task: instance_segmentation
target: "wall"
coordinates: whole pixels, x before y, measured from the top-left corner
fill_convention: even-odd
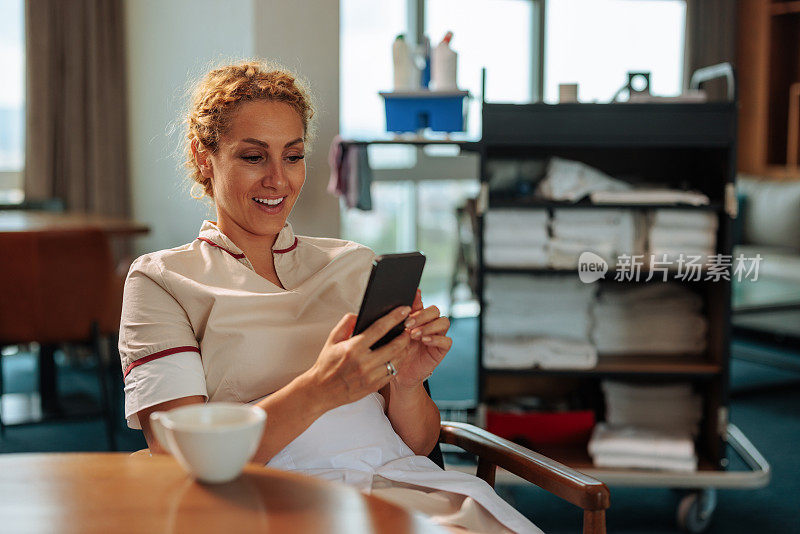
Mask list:
[[[177,246],[195,239],[203,218],[214,218],[206,204],[189,197],[181,147],[182,135],[182,111],[186,104],[188,86],[206,71],[213,62],[254,56],[273,59],[297,70],[311,82],[319,106],[317,143],[308,160],[308,175],[303,194],[290,219],[298,233],[323,236],[337,236],[339,231],[338,202],[325,192],[328,176],[327,155],[329,142],[338,130],[338,71],[339,27],[338,2],[259,0],[169,0],[125,0],[126,17],[130,132],[129,139],[133,218],[151,226],[151,233],[136,242],[136,253]]]
[[[125,0],[127,42],[129,114],[130,126],[129,142],[131,167],[132,206],[134,218],[151,226],[151,233],[137,242],[138,253],[176,246],[190,241],[196,237],[203,219],[210,216],[206,204],[190,198],[180,150],[182,135],[181,121],[189,84],[202,74],[211,62],[229,57],[248,57],[253,55],[252,1],[198,0]]]
[[[339,207],[338,200],[326,192],[330,172],[327,159],[330,142],[338,132],[339,120],[339,1],[295,0],[289,2],[278,0],[262,0],[255,3],[255,52],[259,57],[270,58],[296,71],[310,82],[317,106],[316,118],[318,130],[314,147],[307,161],[307,177],[303,192],[290,218],[294,230],[299,234],[328,237],[339,237]]]

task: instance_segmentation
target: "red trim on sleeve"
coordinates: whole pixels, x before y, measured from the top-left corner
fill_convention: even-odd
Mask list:
[[[294,242],[290,247],[284,249],[274,250],[273,249],[273,253],[277,253],[280,254],[287,253],[295,249],[298,245],[298,239],[299,238],[295,237]]]
[[[209,239],[204,237],[198,237],[197,239],[202,241],[214,247],[222,249],[236,259],[240,259],[245,258],[245,254],[238,254],[231,251],[215,243]]]
[[[199,348],[194,346],[183,346],[163,350],[139,359],[131,363],[124,371],[123,378],[125,378],[130,373],[132,369],[138,366],[160,358],[166,356],[182,352],[195,352],[200,354]]]

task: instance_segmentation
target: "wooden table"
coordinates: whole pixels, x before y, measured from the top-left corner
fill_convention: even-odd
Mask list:
[[[0,210],[0,233],[10,233],[27,234],[33,236],[43,233],[74,230],[99,229],[110,238],[125,238],[148,233],[151,229],[146,225],[124,218],[101,215],[69,212],[56,212],[29,210]],[[56,387],[56,369],[53,356],[56,347],[49,345],[40,346],[38,371],[40,401],[30,401],[23,412],[13,414],[8,420],[12,423],[16,420],[30,422],[36,422],[52,415],[62,415],[63,411],[58,401]]]
[[[0,233],[9,232],[28,232],[26,233],[87,229],[101,229],[110,236],[128,236],[146,234],[150,230],[148,226],[128,219],[101,215],[64,212],[66,213],[26,210],[0,210]]]
[[[62,533],[238,533],[260,532],[301,534],[305,533],[358,534],[443,533],[442,529],[420,516],[415,516],[392,504],[344,485],[331,483],[306,476],[249,464],[239,478],[227,484],[209,485],[196,482],[188,476],[171,456],[132,457],[127,453],[67,453],[63,454],[12,454],[0,456],[0,530],[10,532],[43,533],[49,534]]]

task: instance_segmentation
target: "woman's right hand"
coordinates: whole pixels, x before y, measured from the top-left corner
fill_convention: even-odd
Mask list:
[[[387,370],[387,362],[391,362],[395,367],[399,367],[403,359],[407,356],[410,339],[409,333],[405,331],[389,343],[373,351],[369,348],[396,325],[404,321],[410,313],[410,307],[403,306],[395,309],[376,321],[362,333],[351,337],[357,318],[356,314],[346,314],[331,332],[316,362],[308,372],[315,389],[323,400],[327,410],[359,400],[369,394],[376,392],[388,383],[392,377]]]

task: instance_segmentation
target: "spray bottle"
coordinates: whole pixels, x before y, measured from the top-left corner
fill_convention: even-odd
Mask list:
[[[431,89],[435,91],[454,91],[458,90],[457,83],[457,53],[449,47],[453,36],[452,32],[448,31],[440,43],[436,46],[432,52],[431,79]]]

